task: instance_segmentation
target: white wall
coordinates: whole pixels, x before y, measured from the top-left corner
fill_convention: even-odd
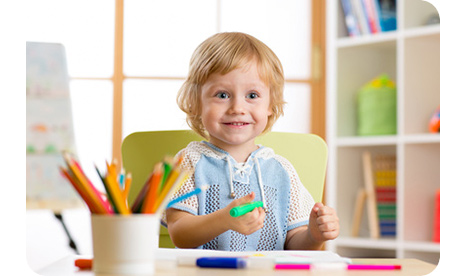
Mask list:
[[[37,271],[46,266],[62,258],[75,253],[69,246],[69,241],[63,228],[59,220],[55,218],[53,212],[49,210],[30,210],[26,212],[26,256],[28,264],[33,271]],[[92,243],[90,221],[90,215],[88,209],[71,209],[63,211],[63,218],[68,229],[76,244],[80,254],[87,255],[92,255]]]

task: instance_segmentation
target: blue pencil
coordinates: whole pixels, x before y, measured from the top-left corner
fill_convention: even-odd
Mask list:
[[[179,202],[191,197],[200,193],[203,191],[207,190],[209,186],[207,185],[203,185],[199,188],[197,188],[190,192],[180,196],[172,200],[168,203],[167,208],[169,208],[173,205]]]

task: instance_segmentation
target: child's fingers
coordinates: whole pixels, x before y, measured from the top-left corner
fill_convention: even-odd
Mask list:
[[[250,218],[251,220],[249,225],[252,232],[250,233],[252,233],[262,228],[265,218],[265,212],[262,207],[257,207],[259,208],[255,208],[251,213],[250,211]]]
[[[333,231],[337,230],[337,224],[334,222],[327,222],[329,223],[324,223],[319,225],[318,227],[321,232],[326,232]]]
[[[323,203],[319,202],[315,203],[312,209],[312,213],[313,212],[317,213],[322,207],[324,207]]]
[[[328,215],[332,215],[336,214],[335,210],[332,208],[327,206],[323,206],[322,204],[322,207],[318,209],[317,214],[319,217],[322,216]]]
[[[254,192],[251,192],[251,193],[245,196],[234,200],[235,204],[234,205],[236,206],[248,203],[252,201],[255,197],[255,196]]]
[[[323,238],[326,240],[332,240],[337,238],[339,234],[339,231],[338,230],[335,230],[331,231],[327,231],[322,233]]]
[[[319,215],[319,210],[325,206],[322,203],[318,202],[319,203],[315,203],[311,211],[311,214],[310,214],[312,218],[317,218]]]
[[[322,216],[320,216],[316,219],[316,223],[319,225],[332,222],[336,219],[332,216],[326,215]]]

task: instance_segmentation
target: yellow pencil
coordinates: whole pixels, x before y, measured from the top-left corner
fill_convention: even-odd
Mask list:
[[[163,188],[162,192],[155,202],[153,209],[155,213],[160,213],[170,201],[171,197],[180,187],[186,180],[190,174],[187,170],[182,170],[181,171],[179,167],[175,167],[167,180],[167,184]]]
[[[180,188],[184,182],[188,179],[191,174],[191,173],[186,171],[182,171],[180,175],[172,187],[168,192],[166,196],[162,199],[162,202],[158,205],[156,210],[154,211],[156,214],[160,214],[164,210],[171,200],[173,196]]]
[[[132,214],[130,213],[129,207],[125,204],[125,200],[124,200],[122,191],[120,189],[116,178],[116,174],[114,169],[106,162],[108,172],[105,178],[106,179],[106,183],[110,192],[116,208],[118,209],[119,214],[126,215]]]

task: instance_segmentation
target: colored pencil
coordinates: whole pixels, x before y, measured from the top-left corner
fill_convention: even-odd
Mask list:
[[[142,206],[148,190],[149,188],[149,184],[151,181],[153,177],[153,174],[151,174],[140,191],[133,203],[131,207],[132,212],[135,213],[140,213],[141,211]]]
[[[185,170],[181,170],[178,168],[174,168],[167,180],[167,183],[163,189],[162,192],[156,201],[154,210],[156,214],[160,214],[165,208],[173,195],[187,179],[192,173]]]
[[[105,178],[105,183],[108,187],[111,196],[119,213],[123,215],[127,215],[131,214],[131,212],[124,202],[123,194],[122,193],[117,182],[115,170],[116,169],[112,168],[113,164],[111,165],[110,166],[107,162],[107,170],[108,170],[107,174]]]
[[[191,197],[201,193],[201,192],[206,190],[210,187],[207,185],[202,185],[199,189],[199,187],[190,192],[187,193],[176,198],[172,200],[168,203],[167,208],[169,208],[173,205],[177,203],[187,199]]]
[[[162,181],[162,177],[164,173],[164,170],[163,163],[160,162],[155,165],[147,193],[144,200],[142,208],[141,213],[155,213],[154,206],[156,199],[159,195],[158,190],[159,192],[159,187]]]
[[[64,168],[60,166],[59,169],[63,176],[66,177],[81,197],[88,207],[91,212],[92,213],[96,213],[96,208],[94,204],[90,198],[85,192],[82,187],[78,184],[76,179],[74,179],[68,171]]]
[[[102,199],[99,194],[94,191],[95,190],[91,188],[91,184],[86,180],[86,178],[81,172],[68,154],[65,153],[64,156],[65,160],[70,172],[74,175],[83,188],[83,190],[89,197],[93,204],[96,208],[95,209],[96,213],[101,214],[109,213],[110,207],[111,206],[105,207]]]
[[[163,178],[158,188],[158,194],[160,194],[163,188],[167,181],[167,179],[174,165],[173,158],[167,156],[165,157],[164,158],[163,164],[164,168],[164,171]]]
[[[121,172],[119,175],[119,181],[120,189],[123,190],[124,190],[125,186],[126,174],[124,168],[123,169],[122,167]]]
[[[80,165],[77,161],[71,158],[72,162],[74,162],[77,167],[86,180],[89,184],[92,190],[98,197],[99,201],[101,201],[102,205],[104,206],[108,213],[112,213],[114,212],[111,204],[107,198],[103,197],[102,198],[102,193],[95,188],[95,187],[86,175]]]
[[[132,175],[131,173],[127,173],[125,179],[124,190],[123,192],[124,198],[128,199],[128,197],[132,181]]]
[[[113,200],[109,187],[109,186],[106,182],[106,180],[102,173],[99,170],[96,165],[94,165],[97,173],[100,178],[107,193],[108,200],[109,200],[113,208],[114,212],[114,213],[119,214],[119,212],[115,204],[114,198]]]

